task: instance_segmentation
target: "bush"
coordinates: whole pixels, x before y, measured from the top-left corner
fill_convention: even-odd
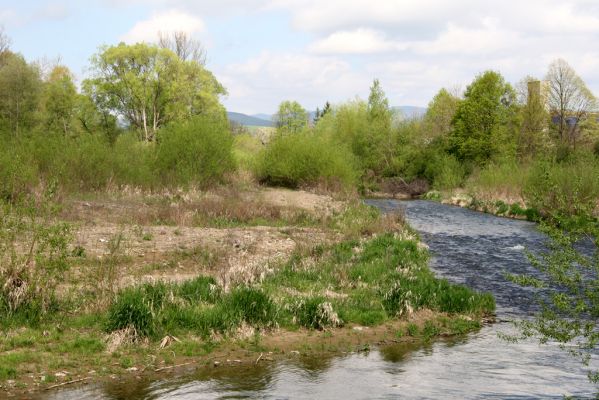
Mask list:
[[[272,185],[278,185],[293,188],[304,186],[314,186],[321,184],[334,187],[339,185],[345,188],[352,187],[357,180],[358,175],[354,159],[350,151],[342,146],[324,138],[320,135],[305,132],[296,134],[280,135],[273,139],[259,155],[256,170],[256,175],[260,181]]]
[[[525,195],[528,203],[542,214],[548,217],[558,220],[584,218],[594,214],[599,196],[599,164],[593,160],[582,157],[570,162],[561,163],[539,162],[534,168],[525,188]]]
[[[488,165],[481,170],[471,176],[466,185],[467,189],[481,198],[487,197],[494,198],[506,196],[518,199],[520,197],[530,175],[530,166],[518,163],[514,160],[508,159],[501,161],[492,163]]]
[[[174,123],[163,128],[159,131],[155,165],[157,173],[161,176],[165,185],[183,185],[196,184],[202,186],[213,184],[222,181],[226,173],[234,170],[233,147],[233,138],[230,132],[227,121],[218,117],[198,116],[182,123]]]

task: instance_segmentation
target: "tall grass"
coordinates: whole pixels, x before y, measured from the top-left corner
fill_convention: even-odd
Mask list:
[[[504,198],[515,202],[523,198],[523,190],[527,183],[531,173],[531,165],[520,163],[512,159],[507,159],[488,164],[482,169],[475,171],[466,182],[466,189],[480,199],[494,200]]]

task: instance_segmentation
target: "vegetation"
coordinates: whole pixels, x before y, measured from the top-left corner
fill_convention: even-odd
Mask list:
[[[358,99],[319,110],[313,122],[299,102],[281,102],[273,131],[258,133],[229,125],[220,98],[227,91],[205,67],[205,53],[201,45],[182,34],[161,37],[159,45],[144,44],[105,46],[91,59],[91,75],[82,82],[80,92],[68,68],[56,64],[46,73],[10,49],[9,41],[0,33],[0,303],[0,329],[6,334],[0,344],[0,380],[32,372],[31,365],[43,364],[50,371],[76,362],[74,356],[94,365],[100,362],[129,368],[150,353],[149,346],[177,348],[190,355],[208,353],[220,339],[259,334],[276,328],[325,330],[352,324],[375,326],[395,322],[423,310],[433,311],[436,319],[407,325],[396,334],[428,339],[444,332],[467,332],[495,308],[492,297],[434,277],[427,266],[428,254],[401,220],[356,203],[355,192],[424,195],[438,200],[467,192],[468,201],[458,203],[502,215],[541,219],[553,240],[551,252],[533,258],[534,265],[547,276],[547,281],[515,278],[535,286],[557,284],[537,321],[524,325],[526,333],[567,343],[580,338],[581,355],[597,348],[597,262],[573,245],[581,237],[596,241],[599,180],[597,102],[580,77],[561,59],[549,65],[546,86],[527,76],[515,89],[496,71],[484,71],[476,77],[463,94],[440,89],[423,118],[405,119],[391,107],[380,82],[374,79],[367,101]],[[208,248],[182,248],[144,267],[155,273],[162,268],[176,270],[184,261],[206,269],[183,282],[167,282],[162,275],[146,284],[137,270],[121,282],[120,268],[135,270],[139,265],[118,250],[125,245],[124,227],[109,238],[98,238],[107,248],[99,257],[87,258],[87,249],[72,241],[72,232],[82,227],[67,225],[66,220],[94,226],[96,219],[77,219],[83,214],[103,214],[107,224],[128,226],[145,246],[136,256],[145,259],[163,242],[160,238],[173,225],[179,229],[209,228],[222,252],[232,248],[239,253],[227,258]],[[247,276],[231,276],[232,266],[256,267],[243,259],[255,249],[240,242],[253,226],[262,235],[273,234],[267,228],[280,229],[267,241],[282,247],[297,229],[306,236],[323,237],[319,245],[294,245],[294,255]],[[324,190],[348,201],[317,212],[262,204],[261,199],[237,193],[256,191],[257,184]],[[129,206],[124,217],[113,204],[87,203],[85,199],[100,199],[111,191],[123,201],[128,193],[142,193],[143,201]],[[197,198],[197,189],[211,189]],[[165,363],[170,356],[158,352]]]

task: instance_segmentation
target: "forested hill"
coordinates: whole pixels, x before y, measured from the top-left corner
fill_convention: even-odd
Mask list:
[[[245,114],[234,112],[227,112],[229,120],[245,126],[250,126],[271,127],[275,125],[272,121],[258,118],[250,116]]]

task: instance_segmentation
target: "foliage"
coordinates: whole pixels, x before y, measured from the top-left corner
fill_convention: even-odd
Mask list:
[[[515,93],[509,84],[505,83],[504,79],[499,73],[492,71],[487,71],[477,77],[468,87],[464,95],[464,99],[459,105],[453,120],[453,129],[450,136],[450,152],[462,161],[483,164],[493,157],[512,153],[512,141],[515,118]]]
[[[224,175],[235,168],[232,150],[233,144],[233,138],[228,128],[228,124],[222,117],[209,116],[196,116],[183,122],[174,123],[162,129],[159,134],[156,152],[156,171],[163,178],[164,185],[189,184],[196,184],[204,186],[222,181]]]
[[[41,102],[41,109],[44,117],[43,126],[51,132],[59,132],[65,135],[73,133],[75,118],[75,110],[77,98],[77,93],[71,72],[65,66],[57,66],[52,69],[44,86]]]
[[[525,187],[525,196],[529,205],[537,209],[545,217],[558,222],[570,224],[572,220],[587,220],[593,215],[597,207],[597,198],[599,198],[599,165],[593,159],[592,155],[579,154],[579,157],[562,163],[555,163],[547,161],[539,161],[534,167],[530,178]]]
[[[279,106],[278,112],[274,117],[278,133],[281,134],[292,133],[294,134],[302,131],[308,124],[308,113],[297,101],[284,101]]]
[[[599,344],[599,257],[597,257],[599,246],[599,229],[596,222],[567,227],[555,226],[555,221],[545,220],[541,226],[541,230],[548,235],[550,240],[547,251],[529,255],[532,266],[541,273],[541,278],[529,276],[513,277],[520,284],[534,288],[537,292],[543,290],[537,298],[542,310],[531,320],[526,320],[518,323],[524,337],[538,337],[541,343],[555,341],[563,345],[568,345],[570,352],[581,359],[584,364],[588,365]],[[589,371],[590,382],[599,383],[599,371]]]
[[[51,197],[51,193],[47,193],[42,199],[22,198],[12,203],[0,202],[0,317],[6,322],[15,319],[21,319],[32,324],[39,322],[43,318],[57,309],[56,288],[63,280],[64,275],[69,268],[69,245],[71,238],[69,225],[55,220],[55,210]]]
[[[301,186],[312,186],[323,184],[332,187],[340,186],[346,188],[356,183],[357,173],[353,156],[346,148],[335,143],[320,135],[306,131],[299,134],[279,136],[273,139],[260,154],[257,161],[256,174],[259,180],[269,184],[297,188]]]
[[[150,141],[154,140],[158,129],[169,122],[178,121],[199,114],[223,115],[224,111],[219,102],[218,96],[225,94],[225,90],[216,80],[213,75],[197,62],[183,60],[170,50],[142,43],[131,45],[120,43],[120,45],[101,48],[99,53],[92,58],[92,67],[94,77],[85,81],[83,87],[86,94],[91,97],[98,108],[122,116],[134,128],[138,130],[143,140]]]
[[[2,56],[2,64],[0,64],[0,131],[4,130],[15,137],[18,137],[36,125],[36,114],[41,88],[41,81],[39,69],[33,65],[29,65],[21,55],[6,51]]]
[[[447,89],[443,88],[435,95],[429,104],[424,119],[423,135],[426,139],[429,142],[440,136],[443,137],[447,136],[451,131],[452,126],[451,124],[457,110],[460,100],[458,97],[450,93]]]

